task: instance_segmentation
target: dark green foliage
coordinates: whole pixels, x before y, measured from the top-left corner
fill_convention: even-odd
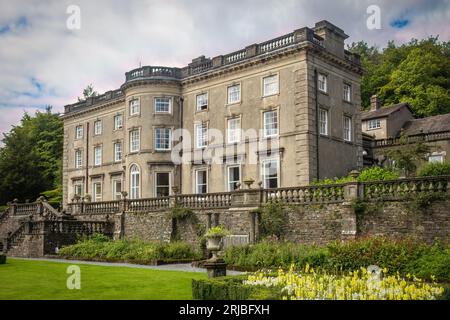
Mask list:
[[[5,255],[0,252],[0,265],[2,264],[6,264],[6,255]]]
[[[357,179],[358,182],[379,181],[391,180],[395,180],[399,178],[399,174],[393,171],[389,168],[385,168],[374,166],[375,167],[364,168],[361,172]]]
[[[233,276],[202,280],[192,280],[192,287],[193,299],[200,300],[273,300],[280,299],[280,292],[279,288],[270,288],[255,286],[248,286],[243,284],[243,281],[247,279],[247,275],[242,275],[238,276]]]
[[[422,161],[426,160],[430,151],[430,146],[420,143],[408,143],[407,136],[401,135],[398,146],[390,148],[383,152],[384,155],[395,162],[395,169],[400,169],[408,176],[415,174],[418,164]]]
[[[358,182],[377,181],[394,180],[399,178],[399,174],[391,169],[389,168],[384,168],[375,166],[373,167],[364,168],[360,173],[356,179]],[[313,185],[323,185],[344,184],[350,182],[354,180],[351,176],[347,176],[333,179],[328,178],[314,182]]]
[[[262,242],[251,246],[231,247],[225,250],[223,257],[228,264],[250,270],[265,268],[280,268],[287,269],[293,264],[299,269],[304,268],[307,263],[312,267],[332,272],[357,270],[361,267],[366,267],[373,265],[388,269],[389,273],[398,272],[402,275],[413,274],[429,280],[434,274],[438,280],[450,281],[450,246],[435,244],[431,246],[414,240],[392,240],[382,237],[373,238],[342,242],[334,242],[324,246],[295,244],[287,242]]]
[[[450,163],[446,162],[448,163],[428,163],[423,166],[419,171],[417,175],[420,177],[433,176],[450,175]]]
[[[43,112],[38,112],[33,116],[26,114],[23,117],[20,125],[13,127],[10,132],[4,135],[3,141],[4,145],[0,150],[0,203],[5,203],[15,198],[23,202],[27,199],[33,201],[38,198],[40,194],[48,190],[55,190],[55,192],[50,196],[58,201],[58,194],[61,189],[61,174],[63,135],[63,124],[58,114],[51,113],[51,107],[49,107]]]
[[[283,207],[281,203],[274,202],[270,202],[260,209],[260,217],[261,237],[269,237],[274,236],[281,240],[285,232],[286,225],[287,221],[287,214]]]
[[[361,90],[362,105],[365,109],[369,108],[371,95],[376,94],[383,100],[385,105],[393,104],[401,102],[408,102],[417,116],[422,117],[450,113],[450,42],[440,42],[437,38],[431,37],[420,41],[413,39],[408,43],[397,45],[390,41],[384,50],[369,45],[363,41],[350,44],[349,50],[360,55],[362,64],[367,73],[362,77]]]
[[[106,237],[101,235],[96,235],[87,238],[83,238],[76,244],[61,248],[58,254],[65,257],[88,259],[98,259],[116,261],[123,260],[141,262],[153,262],[161,260],[165,261],[180,260],[196,260],[201,258],[201,254],[189,244],[184,242],[162,243],[155,243],[136,240],[121,240],[113,241]]]
[[[293,264],[298,267],[303,267],[307,264],[314,267],[319,267],[326,264],[328,257],[328,250],[324,247],[301,245],[288,242],[272,242],[264,241],[252,246],[238,246],[227,248],[224,253],[223,258],[229,264],[242,267],[255,268],[271,268],[276,267],[289,268]]]
[[[170,209],[168,212],[170,218],[180,220],[187,219],[193,217],[194,215],[193,211],[187,208],[184,208],[176,206],[176,207]]]

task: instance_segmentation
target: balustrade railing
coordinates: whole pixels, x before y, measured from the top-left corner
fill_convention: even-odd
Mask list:
[[[264,42],[259,45],[259,52],[262,53],[268,52],[274,50],[293,44],[295,41],[295,37],[294,33],[291,33],[278,38],[277,38]]]
[[[402,142],[411,143],[428,142],[442,140],[450,140],[450,131],[442,131],[444,132],[426,133],[406,136],[403,141],[402,138],[391,138],[378,140],[374,140],[374,147],[382,147],[393,146],[401,144]]]
[[[267,189],[263,190],[263,202],[271,202],[278,201],[286,203],[300,204],[311,203],[319,203],[340,202],[344,200],[344,184],[340,185],[332,185],[314,186],[294,187],[271,189]]]
[[[116,213],[120,211],[120,201],[116,200],[116,201],[94,202],[83,203],[84,209],[84,213],[89,214],[99,214]]]
[[[177,195],[177,204],[182,207],[189,208],[227,208],[231,206],[231,198],[232,192],[227,192],[225,193],[215,193],[199,194]]]
[[[31,203],[17,204],[14,205],[16,206],[15,213],[17,215],[28,215],[37,213],[38,207],[39,204],[35,202]]]
[[[142,199],[128,200],[128,207],[127,209],[134,212],[142,212],[153,211],[166,208],[169,208],[170,204],[170,201],[171,197],[162,197],[158,198],[150,198]]]
[[[413,178],[384,181],[377,181],[365,182],[361,184],[363,189],[363,197],[365,200],[380,199],[386,200],[391,199],[399,199],[405,197],[413,197],[419,194],[428,193],[450,192],[450,176],[441,176],[439,177]]]

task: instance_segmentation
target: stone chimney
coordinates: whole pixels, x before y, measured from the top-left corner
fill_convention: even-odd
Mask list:
[[[372,95],[370,99],[370,111],[372,111],[377,110],[381,108],[381,101],[377,95]]]
[[[321,36],[324,40],[324,45],[327,50],[333,53],[342,58],[344,58],[344,41],[349,37],[344,32],[344,31],[333,24],[325,20],[316,23],[313,29],[316,35]]]

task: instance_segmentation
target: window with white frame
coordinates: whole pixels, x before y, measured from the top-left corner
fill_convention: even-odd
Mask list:
[[[102,121],[100,120],[96,120],[94,123],[94,135],[98,135],[102,134]]]
[[[434,153],[428,156],[428,162],[431,163],[444,163],[444,155],[440,153]]]
[[[207,183],[207,170],[205,169],[201,169],[203,170],[196,170],[195,173],[196,193],[199,194],[207,193],[208,186]]]
[[[79,139],[83,138],[83,127],[82,125],[78,125],[77,127],[76,125],[75,132],[75,139]]]
[[[154,132],[154,136],[155,150],[171,150],[171,129],[169,128],[155,128]]]
[[[241,95],[240,84],[236,84],[238,85],[233,85],[228,87],[227,90],[227,100],[228,104],[231,104],[240,102],[241,98]]]
[[[97,166],[101,165],[102,163],[102,147],[100,146],[95,146],[94,149],[94,165]]]
[[[242,119],[238,118],[227,119],[227,137],[228,143],[236,143],[240,142],[241,138],[241,120]]]
[[[118,162],[122,161],[122,143],[120,142],[115,142],[114,145],[114,162]]]
[[[120,114],[114,116],[114,130],[118,130],[122,128],[123,126],[122,115]]]
[[[278,75],[273,75],[271,76],[270,76],[263,78],[263,96],[268,96],[276,94],[280,93],[279,92]]]
[[[279,186],[279,163],[278,159],[268,159],[262,161],[262,174],[263,184],[264,188],[268,189],[271,188],[278,188]]]
[[[138,115],[140,112],[140,103],[139,99],[131,99],[129,103],[130,111],[130,115]]]
[[[352,141],[352,118],[348,116],[344,116],[343,123],[343,129],[344,137],[343,137],[345,141]]]
[[[155,185],[156,197],[165,197],[170,195],[170,173],[168,172],[156,172],[155,175]]]
[[[155,113],[171,113],[171,111],[172,99],[169,97],[157,97],[159,98],[155,98],[154,102],[155,108]]]
[[[318,77],[318,89],[321,91],[326,93],[327,91],[327,76],[323,74],[319,74]]]
[[[130,199],[139,199],[140,197],[140,171],[137,165],[132,165],[130,169]]]
[[[234,166],[229,166],[227,169],[227,183],[228,191],[233,191],[237,189],[238,189],[238,184],[242,183],[241,182],[241,178],[240,167],[241,166],[238,165]]]
[[[268,111],[263,113],[263,127],[264,137],[270,137],[277,136],[278,134],[278,113],[275,109],[275,111]]]
[[[122,182],[121,178],[113,178],[112,181],[112,196],[114,200],[121,200],[122,196]]]
[[[138,152],[140,149],[140,133],[139,129],[135,129],[130,131],[130,152]]]
[[[75,153],[75,168],[78,169],[82,168],[82,151],[80,150],[76,150]]]
[[[208,142],[208,128],[207,123],[200,123],[195,125],[196,148],[203,148],[207,146]]]
[[[102,183],[98,181],[97,181],[93,183],[93,198],[94,202],[98,202],[102,201]]]
[[[73,186],[74,190],[74,195],[77,196],[83,196],[84,185],[82,181],[75,181]]]
[[[370,130],[377,129],[381,128],[381,123],[380,119],[372,119],[367,122],[367,130]]]
[[[196,96],[196,110],[198,111],[202,111],[207,109],[208,107],[208,95],[207,93],[203,93]]]
[[[319,133],[322,135],[328,135],[328,110],[323,109],[319,109]]]
[[[346,83],[344,83],[343,88],[343,99],[348,102],[351,102],[351,85]]]

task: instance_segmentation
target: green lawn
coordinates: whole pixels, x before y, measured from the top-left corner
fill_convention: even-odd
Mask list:
[[[206,278],[206,274],[200,273],[155,270],[121,267],[110,267],[79,264],[81,272],[81,290],[68,290],[66,284],[67,279],[70,275],[66,273],[67,267],[72,264],[55,262],[8,259],[6,264],[0,266],[0,299],[97,299],[158,299],[162,300],[177,299],[192,299],[191,280]]]

